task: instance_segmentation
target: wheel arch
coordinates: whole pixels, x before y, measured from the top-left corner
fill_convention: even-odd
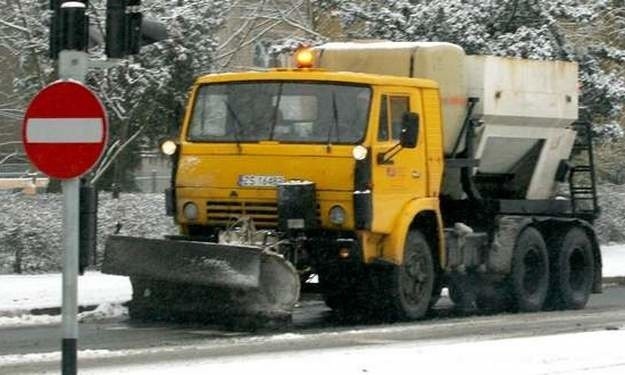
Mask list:
[[[440,250],[441,235],[441,227],[435,211],[421,211],[414,217],[407,230],[407,232],[414,229],[417,229],[421,231],[430,245],[435,264],[438,270],[442,269],[445,252]]]
[[[445,258],[442,218],[440,214],[439,203],[437,199],[420,199],[411,202],[404,207],[384,245],[383,258],[396,264],[401,264],[403,261],[403,251],[408,232],[413,229],[419,229],[423,234],[431,246],[434,259],[438,270],[442,268],[446,259]]]

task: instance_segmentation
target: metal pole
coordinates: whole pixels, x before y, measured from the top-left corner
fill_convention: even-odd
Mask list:
[[[78,328],[77,316],[78,310],[77,292],[78,276],[78,261],[79,255],[78,251],[79,225],[79,181],[78,177],[62,181],[63,197],[63,241],[64,245],[63,266],[63,271],[62,324],[63,337],[62,342],[62,375],[77,374],[77,350]]]
[[[62,287],[63,292],[62,301],[62,361],[61,366],[63,375],[77,375],[78,307],[77,294],[78,288],[79,251],[79,193],[80,185],[79,178],[73,178],[62,181],[63,199],[63,242],[64,246]],[[84,35],[86,28],[84,15],[86,6],[80,2],[64,2],[61,6],[62,33],[61,38],[62,45],[58,58],[58,70],[60,79],[73,79],[80,82],[84,82],[88,71],[88,55],[85,51]]]

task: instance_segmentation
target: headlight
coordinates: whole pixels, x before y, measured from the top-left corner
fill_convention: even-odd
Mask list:
[[[355,160],[359,160],[357,161],[363,160],[367,157],[368,151],[366,147],[360,145],[353,147],[352,154]]]
[[[334,206],[330,209],[329,213],[329,216],[330,220],[333,224],[340,225],[344,223],[345,221],[345,210],[340,206]]]
[[[192,202],[189,202],[184,205],[183,209],[183,213],[186,219],[192,221],[199,219],[198,218],[198,208],[196,204]]]
[[[161,152],[166,155],[169,156],[173,155],[176,151],[178,146],[177,145],[174,141],[170,140],[165,140],[167,141],[162,142],[160,146]]]

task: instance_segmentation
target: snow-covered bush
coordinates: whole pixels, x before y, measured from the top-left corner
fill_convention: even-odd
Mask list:
[[[31,273],[60,271],[62,264],[62,196],[58,194],[42,194],[35,196],[27,196],[20,193],[0,192],[0,273],[14,273],[15,257],[16,251],[21,254],[21,271]],[[177,234],[177,229],[173,224],[172,219],[164,215],[164,198],[162,194],[122,194],[119,200],[112,199],[110,193],[100,193],[99,198],[98,225],[98,265],[102,259],[104,242],[107,236],[116,233],[118,221],[122,225],[119,234],[138,237],[159,238],[168,234]],[[599,238],[602,243],[625,241],[625,185],[606,184],[599,186],[600,205],[603,212],[595,226]]]
[[[603,184],[598,187],[601,211],[601,215],[595,224],[595,229],[601,243],[606,244],[612,242],[622,243],[625,242],[625,185]]]
[[[0,273],[14,272],[17,262],[22,272],[42,272],[59,271],[62,266],[62,194],[41,194],[34,196],[29,196],[18,193],[0,192]],[[122,194],[119,200],[112,199],[110,193],[100,193],[99,198],[98,223],[98,264],[101,260],[106,236],[116,233],[119,221],[121,228],[119,234],[139,237],[160,238],[165,234],[176,234],[176,228],[173,224],[172,219],[164,215],[164,198],[162,194]]]

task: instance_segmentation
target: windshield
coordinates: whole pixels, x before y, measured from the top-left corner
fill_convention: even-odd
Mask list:
[[[306,82],[262,82],[256,81],[219,84],[210,84],[200,87],[197,93],[187,137],[190,141],[251,142],[271,140],[275,141],[321,143],[344,143],[353,144],[361,141],[365,133],[371,96],[371,91],[368,86]]]

